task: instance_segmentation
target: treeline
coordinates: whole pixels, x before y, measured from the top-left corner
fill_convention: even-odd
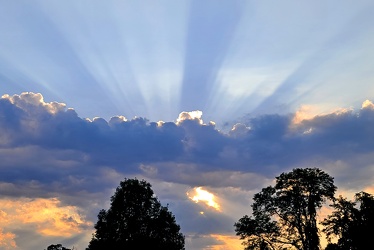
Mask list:
[[[323,171],[317,168],[299,168],[287,173],[283,173],[276,178],[275,185],[263,188],[261,192],[254,195],[252,207],[252,215],[242,217],[235,225],[236,234],[245,241],[246,249],[273,250],[293,249],[302,250],[321,250],[320,235],[317,222],[318,212],[327,201],[331,201],[332,213],[319,223],[323,226],[322,230],[326,235],[328,242],[326,250],[365,250],[371,241],[370,235],[374,233],[374,197],[370,194],[363,192],[357,193],[353,202],[342,197],[334,198],[337,188],[334,184],[333,178]],[[332,239],[338,240],[332,244]]]
[[[374,231],[374,196],[364,192],[357,193],[354,200],[350,201],[340,196],[336,198],[335,193],[337,188],[332,177],[325,172],[317,168],[297,168],[287,173],[283,173],[276,178],[275,185],[266,187],[254,195],[251,216],[245,215],[234,225],[236,233],[243,242],[246,250],[283,250],[287,249],[304,250],[318,250],[322,249],[320,242],[320,231],[318,225],[318,211],[329,201],[333,212],[320,222],[328,242],[326,250],[357,250],[366,249],[371,242],[371,236]],[[168,207],[163,206],[154,194],[150,184],[144,180],[130,179],[124,179],[111,198],[111,204],[108,210],[101,210],[98,215],[98,220],[95,226],[96,230],[86,250],[111,249],[155,249],[180,250],[184,249],[185,237],[180,231],[180,227],[176,222],[174,215],[169,211]],[[72,250],[58,244],[49,246],[46,250]]]

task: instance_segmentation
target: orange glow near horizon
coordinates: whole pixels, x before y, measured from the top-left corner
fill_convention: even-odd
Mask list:
[[[226,235],[212,234],[211,237],[212,237],[220,242],[222,242],[223,243],[219,245],[215,245],[208,249],[217,250],[242,250],[243,248],[242,242],[240,241],[238,236]]]
[[[205,203],[208,206],[213,208],[218,211],[220,211],[220,206],[216,201],[216,197],[211,193],[206,190],[202,189],[202,187],[198,187],[193,189],[193,194],[187,193],[188,197],[196,203],[200,202],[200,201]]]
[[[79,212],[77,207],[64,205],[56,198],[47,199],[41,198],[36,199],[6,200],[7,199],[0,200],[1,209],[0,210],[0,229],[5,229],[5,228],[23,225],[29,227],[34,227],[37,232],[46,236],[53,236],[70,237],[75,234],[82,232],[83,228],[81,227],[91,226],[91,223],[86,221]]]

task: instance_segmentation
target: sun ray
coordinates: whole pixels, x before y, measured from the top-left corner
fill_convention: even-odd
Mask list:
[[[208,103],[209,97],[214,91],[217,76],[228,53],[234,33],[242,15],[242,2],[238,1],[231,1],[224,9],[218,7],[215,3],[205,2],[194,0],[191,3],[189,12],[185,52],[182,84],[180,100],[180,110],[188,110],[205,109]],[[219,15],[222,19],[218,25],[215,21]]]

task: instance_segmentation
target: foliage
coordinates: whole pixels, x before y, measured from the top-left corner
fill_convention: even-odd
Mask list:
[[[47,250],[72,250],[64,247],[60,244],[53,245],[53,244],[49,246],[48,245]]]
[[[262,191],[254,195],[254,202],[252,205],[252,216],[245,216],[234,224],[236,233],[242,240],[247,239],[244,243],[247,247],[246,249],[284,249],[315,250],[320,249],[318,229],[317,226],[317,210],[320,209],[327,199],[333,200],[336,189],[332,178],[328,174],[317,168],[298,168],[288,173],[283,173],[277,177],[275,186],[270,186],[262,189]]]
[[[326,234],[329,241],[335,236],[339,237],[337,244],[333,244],[331,243],[328,245],[329,249],[349,249],[354,250],[365,249],[372,244],[372,234],[374,231],[374,196],[364,192],[360,192],[355,195],[355,201],[348,201],[347,199],[340,196],[332,206],[334,210],[321,224],[325,226],[324,231]],[[336,248],[332,248],[333,245]]]
[[[174,250],[184,249],[184,236],[180,232],[180,227],[176,222],[174,217],[167,207],[162,206],[154,194],[150,184],[144,180],[140,181],[136,179],[125,179],[116,190],[114,195],[111,198],[111,207],[107,210],[101,210],[98,215],[98,220],[95,226],[96,232],[95,232],[87,250],[106,249],[110,249],[114,250],[121,249],[165,249]]]

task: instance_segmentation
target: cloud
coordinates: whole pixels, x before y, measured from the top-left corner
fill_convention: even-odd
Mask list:
[[[17,247],[16,242],[15,244],[15,239],[16,235],[8,232],[4,233],[2,229],[0,227],[0,246],[1,248],[6,250],[11,249],[13,249]],[[0,214],[0,218],[4,217],[3,214]]]
[[[362,109],[374,109],[374,105],[373,102],[372,102],[369,100],[365,100],[362,105]]]
[[[122,116],[116,116],[107,121],[101,118],[90,120],[80,118],[74,110],[61,103],[45,102],[41,94],[25,93],[13,96],[5,95],[0,99],[1,148],[0,155],[4,158],[0,170],[7,178],[28,181],[34,180],[49,184],[48,179],[66,179],[66,173],[72,177],[83,176],[86,182],[95,177],[97,170],[107,168],[123,173],[133,174],[140,173],[150,177],[191,184],[195,186],[207,185],[198,181],[200,175],[212,186],[223,184],[235,186],[236,177],[243,173],[260,174],[267,178],[293,166],[307,166],[323,162],[348,161],[351,156],[370,153],[374,146],[370,136],[374,133],[372,126],[374,113],[373,104],[367,99],[360,110],[344,109],[330,113],[313,116],[306,107],[292,115],[264,115],[244,118],[241,123],[236,124],[227,133],[216,128],[213,123],[205,124],[202,119],[202,111],[182,112],[176,122],[151,122],[144,118],[128,119]]]
[[[328,113],[317,113],[313,107],[304,107],[292,114],[270,114],[258,116],[245,116],[228,131],[220,130],[213,122],[204,123],[202,111],[182,112],[175,122],[153,122],[141,117],[129,119],[123,116],[115,116],[107,121],[103,118],[83,119],[74,110],[61,103],[45,101],[42,95],[29,92],[18,95],[4,95],[0,100],[0,192],[1,208],[14,223],[1,225],[3,239],[11,245],[12,239],[20,248],[24,242],[18,240],[20,235],[43,235],[51,239],[58,234],[73,244],[89,240],[88,227],[94,223],[99,209],[109,207],[109,198],[122,178],[143,178],[154,184],[154,189],[163,204],[168,204],[182,227],[183,232],[204,242],[218,247],[226,241],[216,235],[234,235],[233,224],[243,215],[249,212],[253,194],[263,187],[272,183],[274,177],[295,167],[319,167],[327,171],[334,177],[339,188],[352,193],[373,188],[374,136],[374,110],[372,101],[366,100],[358,110],[344,108]],[[210,208],[203,202],[194,203],[186,193],[199,187],[214,195],[214,202],[219,205],[219,211]],[[21,231],[18,225],[26,225]],[[19,209],[12,212],[11,207]],[[192,249],[195,243],[189,243]]]
[[[243,249],[241,242],[237,240],[237,237],[231,235],[219,234],[208,234],[204,235],[190,235],[186,238],[186,242],[188,246],[188,249],[195,250],[207,249],[218,250],[238,250]]]
[[[44,198],[34,198],[36,199],[24,198],[13,199],[5,198],[0,198],[0,246],[2,246],[6,249],[22,249],[21,246],[25,243],[20,238],[15,236],[21,231],[29,231],[35,233],[35,238],[42,240],[46,238],[56,237],[62,239],[69,238],[82,233],[88,233],[92,231],[92,223],[86,220],[80,208],[73,206],[63,205],[59,199],[55,198],[46,199]],[[20,248],[16,248],[18,244]]]
[[[62,103],[54,102],[47,103],[45,102],[43,96],[39,93],[25,92],[20,95],[15,95],[11,96],[7,95],[8,94],[2,96],[2,99],[6,99],[10,101],[10,103],[21,109],[25,111],[29,111],[34,112],[30,115],[38,116],[36,115],[41,114],[45,112],[53,114],[57,113],[57,112],[65,110],[66,105]]]
[[[197,110],[197,111],[186,112],[182,112],[180,113],[178,118],[176,124],[181,124],[183,121],[188,120],[196,120],[199,124],[203,124],[202,117],[202,111]]]
[[[239,250],[243,249],[243,245],[237,240],[237,236],[227,235],[218,234],[216,235],[211,235],[211,237],[212,237],[218,241],[220,242],[212,247],[211,249],[214,250]]]

